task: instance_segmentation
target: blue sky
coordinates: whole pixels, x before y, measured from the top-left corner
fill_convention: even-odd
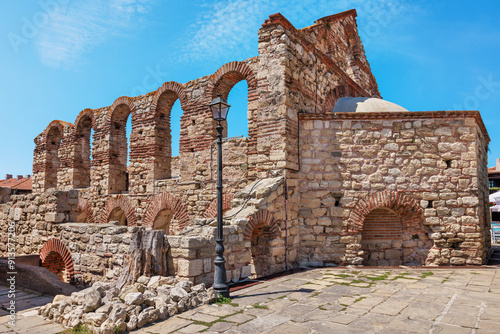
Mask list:
[[[373,1],[235,0],[229,1],[91,0],[35,0],[3,2],[0,17],[0,96],[2,103],[0,111],[0,180],[6,174],[31,174],[34,139],[54,119],[74,122],[80,110],[111,105],[116,98],[124,95],[133,96],[157,89],[165,81],[186,82],[214,72],[226,62],[245,59],[257,55],[257,30],[270,14],[280,12],[298,28],[311,25],[316,19],[353,8],[357,9],[360,33],[367,56],[383,97],[412,111],[429,110],[480,110],[492,141],[490,145],[489,166],[500,156],[500,134],[497,108],[500,104],[500,70],[498,63],[500,48],[500,3],[493,1]],[[228,96],[231,106],[229,135],[245,135],[246,101],[246,83],[240,82]],[[180,108],[178,101],[173,110],[173,136],[177,133]]]

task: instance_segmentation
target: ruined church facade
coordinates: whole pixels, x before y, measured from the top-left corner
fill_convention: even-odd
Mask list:
[[[248,138],[228,139],[223,143],[225,239],[228,279],[235,281],[250,276],[263,276],[301,265],[481,265],[490,250],[487,168],[488,135],[478,111],[442,111],[408,112],[402,108],[361,110],[355,106],[369,100],[382,101],[357,31],[356,12],[352,10],[317,20],[312,26],[297,30],[282,14],[271,15],[259,30],[258,56],[222,65],[215,73],[186,83],[166,82],[155,91],[136,97],[119,97],[108,107],[81,110],[74,122],[52,121],[36,139],[33,161],[33,194],[12,196],[8,202],[0,205],[2,230],[12,221],[18,227],[18,254],[40,254],[42,264],[67,281],[115,279],[126,261],[131,235],[141,229],[161,229],[170,243],[169,268],[171,274],[198,282],[212,283],[215,240],[216,172],[215,126],[208,105],[219,93],[226,99],[236,83],[246,79],[248,87]],[[172,157],[170,111],[178,99],[182,108],[179,157]],[[133,130],[127,145],[125,126],[130,115]],[[337,111],[341,99],[347,107]]]

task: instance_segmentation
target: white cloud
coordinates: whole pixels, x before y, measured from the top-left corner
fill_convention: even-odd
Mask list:
[[[380,31],[386,29],[394,29],[394,21],[401,21],[400,15],[407,12],[410,6],[407,1],[389,0],[341,0],[337,1],[325,0],[306,1],[302,0],[224,0],[214,5],[211,1],[205,5],[206,9],[179,42],[181,52],[177,57],[182,61],[194,61],[219,59],[225,61],[246,58],[257,54],[257,32],[263,22],[269,15],[280,12],[297,28],[312,25],[316,19],[354,8],[358,11],[358,26],[363,27],[359,30],[364,43],[368,43],[380,35]]]
[[[48,24],[41,30],[37,44],[37,50],[43,64],[53,68],[74,66],[84,53],[88,52],[94,47],[107,41],[110,37],[127,33],[131,26],[136,26],[140,17],[149,11],[151,0],[85,0],[76,2],[70,2],[59,10],[51,15]]]

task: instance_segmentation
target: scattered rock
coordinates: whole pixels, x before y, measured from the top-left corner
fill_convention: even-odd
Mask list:
[[[138,292],[136,293],[130,293],[125,296],[124,299],[123,299],[126,304],[131,305],[138,305],[142,304],[143,300],[144,300],[143,295],[142,293]]]
[[[71,296],[57,295],[52,302],[40,308],[37,312],[44,317],[68,327],[74,327],[81,323],[88,325],[93,332],[100,334],[113,334],[117,332],[133,331],[155,321],[169,317],[204,303],[208,303],[216,299],[215,291],[211,288],[207,289],[203,283],[195,286],[189,281],[180,281],[172,277],[154,276],[150,278],[146,276],[140,276],[137,282],[127,285],[120,289],[108,283],[97,282],[91,287],[81,291],[72,293]]]
[[[177,302],[183,298],[187,298],[188,297],[188,293],[183,289],[176,286],[177,287],[172,288],[170,292],[170,297],[171,297],[173,301]]]

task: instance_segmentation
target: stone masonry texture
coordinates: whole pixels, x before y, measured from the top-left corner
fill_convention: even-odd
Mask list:
[[[162,229],[170,245],[168,257],[170,274],[199,283],[212,283],[216,228],[215,223],[217,150],[215,146],[216,130],[208,105],[219,93],[226,99],[235,83],[246,80],[248,87],[248,137],[228,139],[223,143],[225,257],[228,281],[263,276],[301,265],[317,266],[347,264],[376,266],[401,265],[457,266],[482,264],[490,251],[490,219],[487,198],[487,153],[490,140],[478,111],[372,112],[332,112],[337,100],[344,97],[382,98],[358,34],[355,9],[322,18],[309,27],[297,29],[280,13],[269,16],[258,32],[258,56],[225,64],[212,74],[184,83],[166,82],[155,91],[136,97],[119,97],[109,106],[81,111],[73,123],[54,120],[36,137],[33,158],[33,194],[13,195],[0,205],[0,256],[7,256],[6,240],[9,227],[15,225],[18,254],[40,254],[42,264],[65,281],[87,283],[101,280],[112,281],[118,277],[127,259],[132,235],[141,229]],[[178,99],[182,109],[179,156],[172,158],[170,110]],[[125,125],[130,116],[132,125],[130,139],[126,138]]]

